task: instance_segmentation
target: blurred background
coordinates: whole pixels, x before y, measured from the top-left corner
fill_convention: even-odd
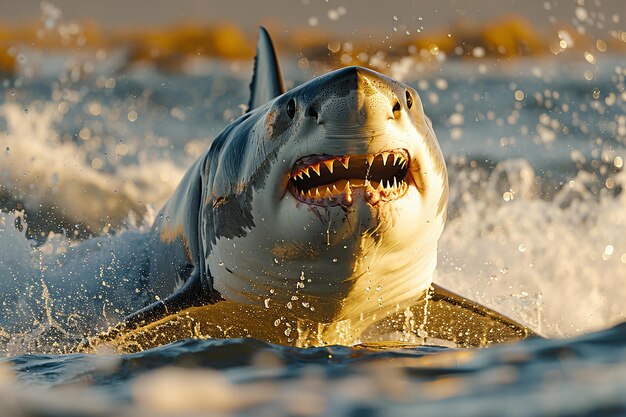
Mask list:
[[[176,2],[140,0],[128,3],[122,0],[84,3],[79,0],[59,0],[54,2],[38,1],[6,2],[0,18],[0,68],[10,74],[21,73],[33,65],[26,57],[37,52],[58,53],[72,49],[81,51],[83,60],[95,54],[101,61],[106,54],[124,54],[124,65],[149,61],[160,69],[169,71],[184,70],[190,59],[217,57],[232,59],[249,59],[253,54],[257,26],[264,25],[270,30],[282,53],[299,54],[306,61],[319,61],[336,65],[357,64],[384,67],[390,57],[417,55],[424,60],[443,52],[449,57],[486,57],[509,58],[515,56],[555,54],[568,50],[595,52],[624,51],[626,43],[620,13],[624,4],[619,0],[557,2],[553,1],[479,0],[468,3],[460,0],[407,2],[399,0],[363,3],[356,0],[303,0],[293,1],[267,0],[262,2],[181,0]]]

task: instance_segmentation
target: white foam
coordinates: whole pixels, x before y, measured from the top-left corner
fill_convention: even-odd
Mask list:
[[[442,285],[489,306],[533,327],[547,336],[567,336],[605,327],[626,319],[623,303],[626,295],[626,236],[623,232],[626,221],[626,196],[623,192],[616,195],[605,188],[598,194],[589,190],[597,178],[584,170],[563,186],[550,201],[539,198],[535,189],[535,175],[527,160],[501,161],[485,183],[473,170],[460,171],[453,179],[451,186],[453,202],[461,206],[457,215],[449,220],[441,240],[437,281]],[[626,186],[626,172],[622,171],[614,177],[616,185]]]
[[[184,169],[165,158],[142,161],[140,166],[136,164],[124,164],[114,157],[110,158],[111,166],[109,172],[92,167],[88,146],[82,146],[71,141],[61,141],[57,126],[63,119],[63,113],[59,112],[57,104],[36,102],[28,106],[28,113],[23,107],[13,103],[0,104],[0,116],[7,125],[0,152],[0,195],[3,191],[14,199],[21,201],[27,210],[57,213],[59,217],[84,224],[94,231],[98,231],[109,223],[117,225],[132,212],[143,215],[147,204],[161,205],[169,196],[184,173]]]

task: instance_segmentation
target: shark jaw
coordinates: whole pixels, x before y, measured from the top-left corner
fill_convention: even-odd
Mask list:
[[[339,206],[348,207],[352,205],[355,191],[362,190],[365,200],[371,205],[398,199],[403,197],[411,186],[415,187],[415,183],[410,174],[411,159],[408,151],[403,148],[397,148],[374,153],[359,155],[311,155],[298,159],[292,168],[289,177],[288,189],[296,200],[305,204],[326,207]]]

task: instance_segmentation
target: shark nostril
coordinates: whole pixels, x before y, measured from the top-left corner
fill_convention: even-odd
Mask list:
[[[316,107],[315,109],[315,105],[311,105],[308,109],[306,115],[317,119],[318,117],[318,113]]]
[[[396,101],[395,105],[393,106],[392,110],[395,116],[397,112],[400,112],[401,108],[399,101]]]

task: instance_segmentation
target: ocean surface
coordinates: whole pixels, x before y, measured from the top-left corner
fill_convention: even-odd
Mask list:
[[[451,198],[447,226],[441,239],[436,283],[505,314],[548,337],[484,349],[460,349],[400,344],[303,348],[273,345],[253,339],[185,340],[136,354],[65,354],[86,334],[113,324],[129,310],[144,295],[139,293],[141,244],[155,214],[174,189],[186,169],[228,123],[241,114],[247,102],[252,63],[190,58],[181,72],[166,73],[146,65],[126,65],[123,53],[97,54],[94,58],[21,56],[18,74],[1,78],[0,101],[0,408],[8,416],[142,416],[146,415],[339,416],[626,416],[626,326],[626,246],[626,170],[626,61],[623,56],[600,52],[591,59],[575,52],[554,56],[510,59],[440,59],[426,63],[411,55],[385,63],[384,72],[417,88],[445,153],[450,177]],[[297,67],[297,56],[280,56],[288,88],[326,71],[321,66]]]

